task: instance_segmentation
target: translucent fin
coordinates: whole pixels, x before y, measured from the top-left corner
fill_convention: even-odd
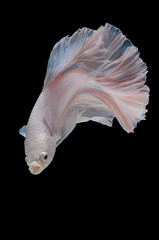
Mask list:
[[[100,100],[111,113],[116,117],[123,128],[128,132],[132,132],[138,122],[145,119],[145,114],[147,111],[145,108],[148,102],[149,94],[149,88],[145,85],[147,69],[146,65],[139,56],[138,49],[122,34],[120,30],[108,24],[106,24],[105,28],[101,27],[92,35],[85,45],[84,51],[78,58],[77,65],[95,81],[94,86],[85,89],[85,95],[95,97],[97,102]],[[96,117],[97,111],[94,111]],[[103,117],[100,122],[103,123]],[[94,118],[99,120],[101,118]]]
[[[77,97],[71,99],[69,112],[75,109],[79,111],[77,122],[92,120],[111,126],[113,118],[116,117],[123,128],[128,132],[132,132],[137,123],[145,118],[146,108],[149,96],[149,88],[145,85],[147,69],[146,65],[139,56],[138,50],[122,33],[119,29],[107,23],[104,28],[102,25],[98,30],[95,31],[85,28],[79,30],[71,37],[66,37],[56,44],[51,54],[48,65],[44,86],[55,79],[58,75],[63,74],[64,79],[66,71],[68,80],[73,76],[69,73],[74,72],[74,77],[76,72],[81,73],[81,79],[76,77],[71,79],[72,83],[76,81],[81,81],[82,89],[78,88],[78,92],[72,94]],[[86,76],[84,81],[82,82],[83,76]]]
[[[26,137],[26,125],[23,126],[23,127],[19,129],[19,134],[23,136],[24,137]]]
[[[114,113],[113,112],[105,103],[100,97],[100,95],[96,94],[95,95],[95,91],[100,93],[101,89],[99,85],[91,82],[85,88],[80,91],[75,100],[72,109],[72,113],[73,111],[77,111],[81,114],[78,115],[77,123],[89,121],[90,120],[98,122],[108,126],[112,126],[112,122],[114,117]]]
[[[70,68],[74,66],[74,60],[77,55],[78,55],[81,49],[89,37],[93,34],[93,30],[86,28],[82,28],[77,31],[70,37],[67,36],[61,39],[54,47],[50,55],[49,62],[48,60],[48,65],[46,75],[44,82],[44,86],[50,81],[55,78],[58,74],[63,72],[66,68],[72,69]]]
[[[94,121],[99,122],[108,126],[112,126],[112,121],[115,116],[125,131],[132,132],[138,122],[145,119],[145,112],[146,114],[145,106],[148,101],[147,87],[145,85],[145,91],[139,92],[138,91],[130,93],[131,92],[123,93],[111,92],[109,88],[97,89],[93,88],[85,89],[85,95],[87,99],[85,102],[82,102],[82,95],[79,96],[79,100],[76,104],[76,109],[80,109],[82,113],[77,122],[84,122],[90,120]],[[91,102],[91,98],[95,102]],[[81,102],[80,100],[81,97]]]

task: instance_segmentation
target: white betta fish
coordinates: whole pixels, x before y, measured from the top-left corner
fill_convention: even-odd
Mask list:
[[[111,127],[113,118],[116,117],[123,129],[128,132],[132,132],[138,121],[145,119],[146,107],[149,95],[149,88],[145,85],[147,69],[146,65],[139,56],[138,50],[122,33],[119,29],[107,23],[104,27],[102,26],[97,30],[93,30],[86,28],[80,29],[70,37],[67,36],[61,39],[54,47],[49,58],[47,70],[42,91],[32,111],[29,119],[27,125],[20,129],[20,133],[25,137],[25,147],[26,159],[30,172],[34,174],[38,174],[48,166],[52,160],[54,156],[56,148],[70,133],[78,123],[92,120],[106,125]]]

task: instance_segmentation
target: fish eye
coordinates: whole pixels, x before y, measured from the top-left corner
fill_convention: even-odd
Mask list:
[[[46,152],[42,152],[40,156],[40,158],[44,161],[46,161],[48,157],[47,153]]]

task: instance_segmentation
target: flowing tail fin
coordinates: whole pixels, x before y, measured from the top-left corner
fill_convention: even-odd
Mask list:
[[[105,27],[100,27],[89,39],[83,48],[81,55],[78,56],[76,65],[90,76],[94,83],[90,84],[82,93],[84,96],[84,92],[88,95],[89,93],[89,101],[88,101],[90,106],[91,99],[92,97],[92,107],[95,101],[101,104],[99,108],[103,107],[100,116],[93,115],[90,111],[90,107],[84,112],[79,121],[85,121],[89,119],[103,123],[103,118],[112,121],[113,117],[116,117],[123,128],[128,132],[132,132],[138,122],[145,119],[146,107],[148,103],[149,94],[149,90],[148,86],[144,85],[146,80],[147,67],[146,65],[139,56],[138,50],[122,33],[119,29],[107,23]],[[105,112],[103,110],[105,106]],[[110,125],[105,122],[105,124]]]
[[[74,109],[78,110],[79,116],[75,122],[81,122],[91,120],[96,121],[111,126],[113,118],[116,117],[123,128],[128,132],[132,132],[138,122],[144,119],[149,96],[149,88],[145,85],[147,69],[146,65],[139,56],[138,50],[122,33],[119,29],[107,23],[104,28],[102,25],[97,31],[86,28],[80,29],[70,37],[66,37],[60,40],[54,47],[51,53],[44,83],[44,88],[58,81],[60,75],[64,76],[70,74],[68,79],[72,79],[72,85],[84,78],[85,85],[81,84],[82,88],[75,94],[72,95],[77,97],[72,99],[69,105],[71,112]],[[81,78],[74,76],[77,72],[81,74]],[[74,75],[70,75],[72,71]]]

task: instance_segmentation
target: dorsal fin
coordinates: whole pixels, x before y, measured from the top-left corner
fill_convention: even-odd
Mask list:
[[[44,86],[58,75],[59,73],[64,71],[64,70],[72,65],[73,65],[73,60],[85,43],[88,38],[93,34],[93,30],[84,27],[84,28],[78,30],[70,37],[67,36],[61,39],[54,47],[50,55],[50,57],[48,63],[46,75],[44,82]]]

